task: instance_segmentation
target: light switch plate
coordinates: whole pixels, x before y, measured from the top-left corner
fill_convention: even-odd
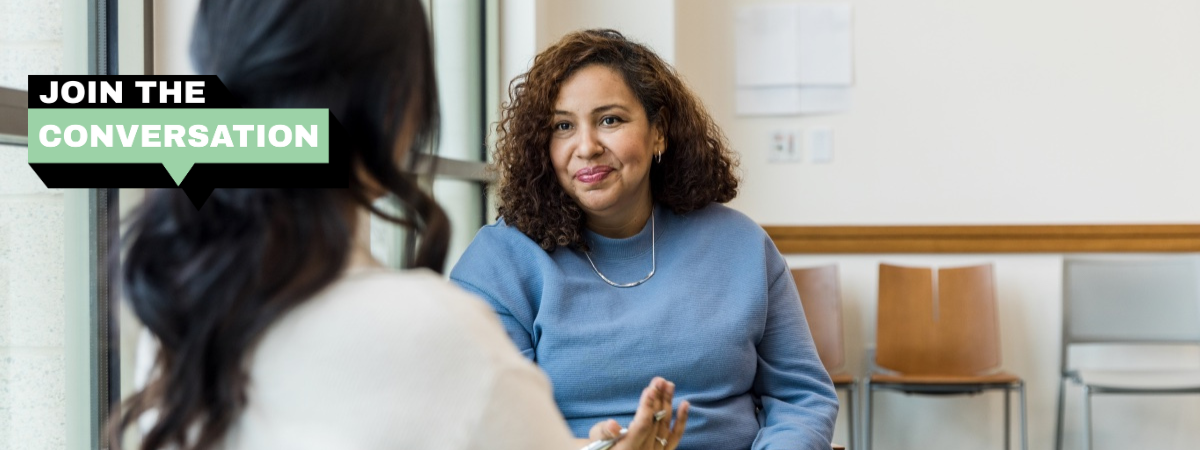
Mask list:
[[[815,164],[824,164],[833,162],[833,132],[831,128],[825,127],[808,129],[805,135],[805,146],[808,151],[810,157],[810,161]]]

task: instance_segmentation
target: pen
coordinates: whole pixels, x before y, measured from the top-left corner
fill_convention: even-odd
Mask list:
[[[594,441],[580,450],[609,450],[618,440],[626,435],[628,430],[626,428],[622,428],[616,437],[612,439]]]

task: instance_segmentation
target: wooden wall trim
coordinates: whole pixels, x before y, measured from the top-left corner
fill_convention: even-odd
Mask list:
[[[1200,224],[1176,224],[1172,225],[1007,225],[933,226],[763,226],[783,254],[968,253],[1064,253],[1087,252],[1200,252]]]
[[[28,98],[26,92],[8,88],[0,87],[0,135],[6,135],[5,141],[24,141],[27,134],[28,122],[27,106]]]

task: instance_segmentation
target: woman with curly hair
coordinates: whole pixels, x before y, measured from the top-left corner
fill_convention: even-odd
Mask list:
[[[550,376],[557,403],[576,435],[583,435],[599,416],[631,420],[638,398],[627,394],[647,377],[660,375],[677,382],[676,393],[693,412],[681,449],[828,449],[838,406],[832,385],[818,358],[788,266],[763,229],[742,214],[722,205],[737,195],[736,160],[719,128],[672,68],[651,51],[610,29],[571,33],[536,57],[530,70],[514,82],[498,128],[494,165],[499,173],[500,221],[482,228],[451,274],[451,280],[491,302],[517,347]]]

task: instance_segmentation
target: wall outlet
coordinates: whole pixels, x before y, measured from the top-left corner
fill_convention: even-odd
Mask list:
[[[800,139],[802,132],[798,130],[779,130],[771,133],[769,139],[770,146],[768,154],[768,161],[773,163],[790,162],[800,162],[803,160],[800,146]]]

